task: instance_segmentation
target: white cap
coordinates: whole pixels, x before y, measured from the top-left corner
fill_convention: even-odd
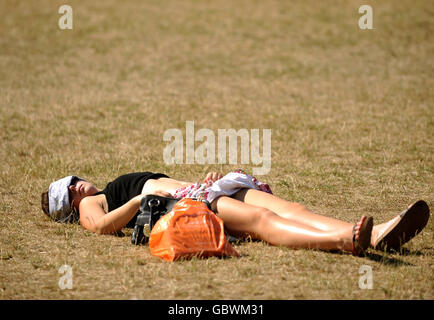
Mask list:
[[[51,183],[48,190],[49,208],[49,213],[52,218],[56,221],[61,222],[67,222],[71,217],[72,211],[69,196],[69,187],[71,183],[74,178],[78,178],[80,180],[85,180],[79,177],[71,175],[63,178]]]

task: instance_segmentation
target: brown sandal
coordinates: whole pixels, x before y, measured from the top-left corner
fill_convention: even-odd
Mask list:
[[[429,207],[425,201],[419,200],[411,205],[400,214],[400,219],[391,225],[385,230],[381,232],[380,236],[377,238],[373,247],[379,250],[393,250],[398,251],[400,247],[418,234],[426,225],[429,219],[430,213]]]
[[[352,254],[355,256],[360,256],[365,253],[370,244],[371,237],[373,226],[373,218],[369,216],[363,216],[361,220],[362,222],[360,229],[359,239],[356,239],[355,230],[357,224],[356,223],[353,227],[352,235],[353,233],[352,244]]]

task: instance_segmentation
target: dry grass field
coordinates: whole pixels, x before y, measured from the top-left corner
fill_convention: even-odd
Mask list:
[[[226,172],[241,167],[250,173],[255,164],[166,164],[163,160],[163,133],[170,128],[185,130],[186,121],[194,121],[195,129],[272,129],[271,171],[259,179],[269,183],[275,194],[288,200],[301,202],[316,212],[354,223],[364,214],[372,215],[377,223],[390,219],[416,200],[423,199],[433,208],[434,107],[434,8],[430,2],[422,0],[384,1],[276,1],[139,1],[47,1],[1,0],[0,8],[0,299],[369,299],[433,299],[433,224],[431,219],[421,234],[395,253],[370,250],[366,257],[311,250],[295,250],[249,241],[234,245],[241,257],[228,259],[211,258],[167,263],[151,255],[148,247],[130,245],[131,230],[125,229],[125,237],[94,235],[77,226],[52,223],[40,210],[40,195],[52,181],[73,173],[86,178],[101,188],[121,174],[137,171],[163,172],[181,180],[196,181],[210,171]],[[58,8],[66,3],[73,7],[73,30],[60,30]],[[364,3],[373,7],[373,30],[360,30],[358,9]],[[373,272],[373,289],[359,289],[359,267],[369,265]],[[65,264],[72,266],[73,289],[59,289],[60,267]]]

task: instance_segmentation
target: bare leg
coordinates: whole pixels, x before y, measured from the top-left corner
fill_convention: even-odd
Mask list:
[[[281,245],[293,248],[313,248],[327,250],[346,250],[350,251],[352,246],[352,225],[349,224],[339,229],[337,228],[333,231],[324,231],[302,223],[284,218],[278,215],[269,209],[245,203],[229,197],[223,196],[213,201],[212,205],[213,209],[224,222],[227,230],[232,234],[236,236],[248,236],[265,241],[273,245]],[[356,237],[358,239],[360,223],[356,226]]]
[[[323,231],[332,231],[347,227],[352,224],[329,217],[319,215],[311,212],[304,206],[298,203],[290,202],[265,192],[252,189],[242,189],[233,196],[234,198],[249,204],[266,207],[282,217],[298,222],[303,223]],[[395,223],[399,219],[399,215],[394,218],[386,222],[373,227],[371,238],[371,246],[373,246],[379,234],[391,224]]]
[[[317,229],[324,231],[333,231],[340,230],[343,228],[348,228],[353,226],[353,224],[332,218],[316,214],[313,213],[304,206],[298,203],[288,201],[280,198],[268,193],[253,189],[242,189],[233,196],[236,199],[252,205],[264,207],[274,212],[284,218],[308,225]]]
[[[332,218],[315,214],[310,211],[304,206],[298,203],[290,202],[277,197],[268,193],[252,189],[242,189],[232,196],[233,198],[255,206],[266,208],[280,216],[289,220],[313,227],[322,231],[335,231],[344,228],[352,227],[352,224]],[[184,182],[169,178],[161,178],[157,179],[152,179],[147,181],[142,192],[146,194],[151,194],[160,191],[164,191],[172,193],[178,188],[193,184],[190,182]]]
[[[232,216],[232,208],[227,209],[223,204],[223,212],[226,228],[239,236],[249,235],[253,238],[263,240],[276,245],[287,245],[293,247],[304,247],[326,249],[340,249],[349,250],[351,246],[351,233],[353,224],[312,213],[305,207],[300,204],[287,201],[267,193],[252,189],[242,189],[233,196],[238,206],[242,204],[250,207],[239,210],[243,214]],[[149,180],[144,187],[143,193],[152,193],[159,191],[174,192],[177,188],[192,184],[167,178],[161,178],[157,180]],[[267,235],[261,225],[266,223],[270,225],[272,232]],[[215,213],[218,208],[216,199],[213,203]],[[283,230],[291,231],[295,238]],[[265,216],[271,216],[270,220],[261,218]],[[358,237],[358,225],[356,229],[356,237]],[[221,198],[232,199],[228,197],[219,197]],[[258,228],[261,232],[256,234]],[[218,201],[221,207],[222,201]],[[278,237],[283,237],[283,241]],[[225,200],[224,203],[231,200]],[[232,223],[232,219],[236,220]]]

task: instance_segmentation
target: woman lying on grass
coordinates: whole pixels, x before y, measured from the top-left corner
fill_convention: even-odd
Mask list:
[[[231,235],[237,237],[247,237],[262,240],[272,245],[280,245],[292,248],[311,248],[325,250],[338,250],[349,251],[356,255],[362,254],[369,246],[382,249],[386,248],[397,250],[425,227],[429,217],[429,209],[425,201],[418,201],[393,219],[385,223],[373,226],[373,217],[364,216],[355,224],[312,213],[304,206],[298,203],[290,202],[273,195],[269,187],[255,178],[239,170],[223,177],[220,173],[212,172],[208,174],[202,183],[194,183],[179,181],[160,173],[142,172],[123,175],[108,184],[103,191],[84,179],[74,176],[65,177],[50,184],[48,191],[42,193],[42,209],[49,217],[59,222],[68,222],[79,221],[84,228],[98,234],[109,234],[118,232],[124,227],[134,227],[142,197],[149,194],[178,198],[191,197],[208,200],[212,209],[224,222],[226,231]]]

